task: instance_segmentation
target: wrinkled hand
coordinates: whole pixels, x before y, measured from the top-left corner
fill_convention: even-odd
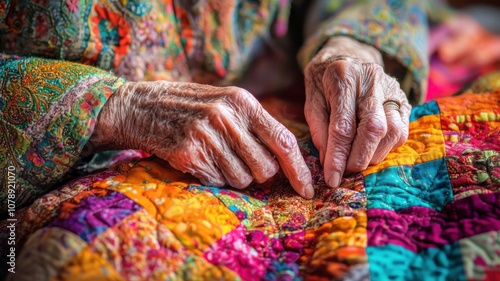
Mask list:
[[[387,155],[391,149],[404,143],[408,136],[409,116],[411,107],[404,93],[395,79],[385,74],[383,67],[382,57],[379,51],[372,47],[346,37],[334,37],[326,44],[307,66],[305,71],[306,91],[305,116],[310,128],[312,139],[320,154],[320,160],[324,167],[326,183],[331,187],[338,187],[344,172],[358,172],[366,169],[369,164],[375,164],[381,162]]]
[[[301,155],[294,135],[267,113],[250,93],[238,87],[216,87],[192,83],[148,82],[126,83],[112,96],[100,112],[97,125],[90,141],[100,147],[140,149],[154,154],[168,161],[172,167],[196,177],[205,185],[221,186],[228,184],[237,188],[247,187],[253,180],[260,183],[266,181],[277,173],[280,166],[295,190],[304,197],[311,198],[314,194],[311,183],[311,175]]]

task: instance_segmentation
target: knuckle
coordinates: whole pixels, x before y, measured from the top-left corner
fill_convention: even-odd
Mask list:
[[[339,60],[333,62],[329,64],[325,71],[325,76],[334,77],[345,77],[349,75],[352,75],[352,73],[354,69],[354,64],[348,61],[344,60]]]
[[[237,104],[246,104],[250,103],[251,104],[255,103],[255,99],[253,95],[249,92],[246,90],[242,88],[234,86],[228,86],[227,88],[226,86],[227,92],[226,97],[227,101]]]
[[[208,132],[207,129],[214,128],[218,131],[223,130],[226,126],[226,124],[237,117],[237,113],[230,107],[229,107],[223,103],[219,102],[214,103],[207,106],[206,115],[207,120],[202,119],[193,121],[194,128],[195,128],[201,133],[205,134]]]
[[[251,119],[259,117],[262,115],[262,108],[260,104],[257,100],[251,93],[244,89],[234,86],[230,86],[226,88],[228,89],[226,97],[225,102],[232,111],[237,115],[241,115]]]
[[[380,138],[384,137],[387,133],[387,124],[376,118],[369,118],[365,121],[366,123],[366,133],[367,133],[375,137]]]
[[[350,119],[343,117],[345,118],[341,118],[336,121],[333,127],[336,134],[335,135],[340,139],[351,140],[353,139],[355,135],[355,131],[352,124],[352,119]]]
[[[294,150],[297,146],[297,141],[294,135],[289,131],[286,128],[282,127],[277,130],[275,140],[276,138],[277,145],[287,152],[290,152]]]
[[[226,91],[226,96],[228,99],[237,98],[241,93],[242,88],[240,88],[236,86],[228,86],[224,88],[228,91]]]
[[[338,94],[342,93],[347,89],[355,87],[359,71],[357,64],[347,61],[341,60],[332,62],[327,68],[322,78],[322,83],[326,86],[332,88],[339,88]]]

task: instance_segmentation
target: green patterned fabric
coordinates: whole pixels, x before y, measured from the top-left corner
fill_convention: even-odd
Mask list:
[[[9,166],[14,166],[17,172],[16,205],[22,206],[49,190],[60,180],[77,159],[91,134],[98,114],[105,102],[124,80],[97,68],[75,63],[36,58],[25,58],[2,55],[0,59],[0,77],[2,94],[0,101],[0,111],[4,114],[0,116],[0,165],[5,173]],[[7,176],[1,176],[0,181],[3,187],[0,191],[0,209],[3,216],[7,208]]]

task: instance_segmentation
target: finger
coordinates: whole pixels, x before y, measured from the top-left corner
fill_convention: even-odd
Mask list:
[[[322,92],[323,87],[322,85],[318,85],[316,77],[308,77],[315,74],[306,75],[306,99],[304,107],[304,113],[310,132],[312,141],[319,153],[320,162],[323,166],[324,163],[327,145],[329,120],[327,105],[324,95]]]
[[[312,184],[312,179],[311,174],[300,152],[295,136],[281,124],[274,119],[264,109],[259,109],[260,113],[251,118],[251,124],[252,131],[266,146],[276,157],[285,175],[286,175],[295,191],[305,198],[312,198],[314,195],[314,190]]]
[[[289,180],[293,188],[300,194],[306,198],[312,198],[314,194],[311,175],[300,152],[295,136],[290,132],[280,123],[270,116],[250,93],[240,88],[232,87],[228,87],[230,91],[226,97],[235,112],[243,112],[242,115],[236,113],[236,116],[244,117],[239,121],[247,126],[250,130],[264,145],[267,149],[275,155],[283,171]]]
[[[253,137],[247,134],[240,135],[235,135],[233,145],[233,149],[249,168],[252,175],[257,183],[263,183],[275,175],[279,170],[279,164],[267,149],[262,146],[262,144]]]
[[[184,173],[188,173],[200,180],[203,185],[221,187],[225,185],[226,181],[221,171],[217,168],[212,159],[205,150],[199,149],[204,146],[196,140],[188,142],[175,154],[169,156],[171,157],[166,157],[159,152],[157,154],[160,158],[167,159],[170,165],[175,169]]]
[[[228,146],[225,150],[230,150],[234,153],[234,157],[242,160],[236,162],[245,162],[243,163],[233,163],[243,167],[244,165],[245,171],[249,171],[256,182],[261,183],[266,181],[277,173],[279,169],[279,165],[268,150],[250,133],[240,124],[228,110],[224,108],[221,108],[218,115],[210,121],[217,131],[221,132],[224,138],[224,139],[220,141]],[[236,161],[236,159],[232,159],[231,161]],[[222,168],[223,172],[226,168]]]
[[[327,101],[331,104],[328,132],[328,138],[324,166],[325,180],[328,186],[333,187],[338,187],[340,183],[345,167],[348,156],[351,149],[351,144],[355,136],[356,130],[356,110],[355,106],[356,98],[357,78],[354,69],[347,62],[341,61],[330,64],[323,77],[323,82],[325,93],[331,100]]]
[[[319,153],[320,162],[323,166],[324,163],[327,145],[328,137],[328,133],[329,117],[326,110],[323,105],[327,103],[324,101],[318,101],[306,100],[304,107],[304,111],[307,123],[309,127],[311,138],[315,146]],[[324,95],[320,95],[321,99]]]
[[[253,181],[253,177],[250,173],[248,168],[240,159],[233,150],[226,145],[222,145],[224,143],[214,144],[213,156],[214,162],[224,176],[228,184],[233,187],[240,189],[246,188]]]
[[[386,74],[381,74],[376,66],[372,65],[366,65],[365,68],[370,68],[363,74],[371,79],[363,83],[368,86],[361,89],[366,92],[360,94],[366,98],[360,100],[359,113],[358,112],[359,119],[357,133],[352,146],[351,153],[347,162],[346,170],[350,172],[359,172],[367,168],[382,138],[387,134],[387,121],[382,103],[384,98],[384,91],[380,82],[380,76]]]
[[[200,149],[206,151],[211,161],[210,162],[214,164],[223,175],[226,181],[230,186],[241,189],[246,187],[253,181],[253,177],[250,175],[248,167],[244,164],[229,146],[229,145],[222,135],[220,130],[213,128],[213,117],[210,121],[206,120],[199,122],[199,128],[197,131],[197,139],[200,140]],[[222,115],[218,115],[219,123],[221,122]]]
[[[384,87],[385,91],[383,107],[385,112],[387,123],[387,132],[385,137],[381,141],[370,163],[371,164],[375,164],[379,163],[385,159],[387,155],[392,149],[401,145],[407,140],[409,132],[409,117],[411,113],[411,106],[408,102],[406,95],[401,89],[399,83],[394,79],[384,74],[383,79],[385,83]]]
[[[389,103],[383,106],[387,122],[387,132],[384,138],[380,142],[369,164],[377,164],[384,160],[385,158],[393,148],[400,146],[405,140],[402,135],[403,135],[404,124],[401,117],[400,108],[396,105]]]

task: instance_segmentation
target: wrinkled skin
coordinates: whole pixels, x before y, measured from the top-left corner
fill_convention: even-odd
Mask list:
[[[202,84],[161,81],[126,83],[110,98],[99,115],[96,127],[86,148],[91,152],[107,149],[142,149],[168,161],[174,168],[197,177],[203,184],[221,186],[228,184],[237,188],[247,187],[252,181],[264,182],[277,173],[280,167],[296,191],[305,198],[312,198],[314,193],[311,183],[311,175],[301,155],[295,138],[285,127],[270,116],[250,93],[238,87],[215,87]],[[406,142],[411,106],[395,79],[384,73],[381,53],[372,47],[346,37],[335,37],[328,41],[305,69],[306,89],[305,115],[310,128],[313,141],[320,153],[320,160],[324,167],[326,183],[332,187],[338,187],[344,172],[358,172],[383,160],[390,150]],[[385,103],[392,99],[395,103]]]
[[[310,128],[312,139],[320,154],[320,160],[324,168],[326,184],[332,187],[338,187],[344,172],[359,172],[367,168],[371,164],[376,164],[382,161],[392,149],[404,143],[407,139],[411,106],[396,80],[384,72],[382,57],[379,51],[372,47],[347,37],[334,37],[328,41],[311,61],[305,69],[306,91],[305,116]],[[393,100],[399,103],[399,107],[393,103],[384,103],[389,100]]]
[[[263,182],[275,175],[281,167],[294,189],[305,198],[312,198],[314,193],[311,183],[311,175],[301,155],[294,135],[267,113],[250,93],[238,87],[215,87],[201,84],[159,81],[151,82],[126,83],[112,96],[100,112],[96,127],[88,145],[94,151],[106,149],[140,149],[154,154],[167,161],[175,168],[198,178],[205,185],[223,186],[227,184],[237,188],[247,187],[252,181]]]

